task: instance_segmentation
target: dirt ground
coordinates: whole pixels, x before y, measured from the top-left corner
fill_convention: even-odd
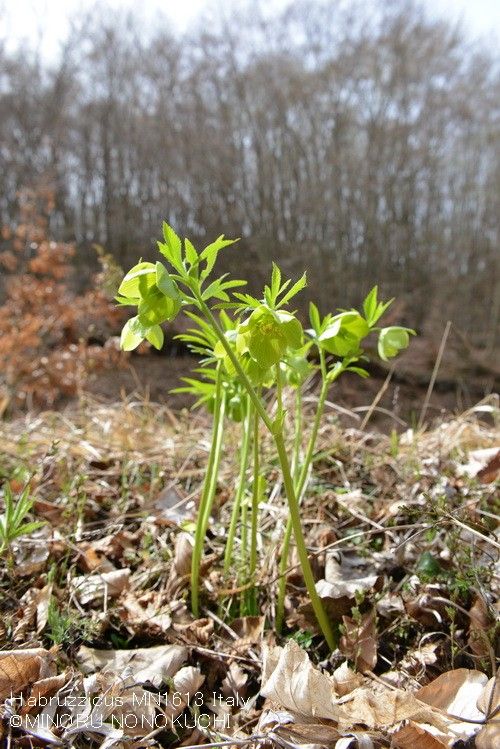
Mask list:
[[[331,407],[337,411],[344,426],[359,426],[382,389],[384,389],[370,418],[371,426],[389,432],[392,428],[403,429],[416,423],[421,413],[437,352],[425,339],[415,339],[409,352],[400,358],[386,386],[384,384],[390,372],[390,366],[370,365],[371,379],[362,379],[355,375],[347,374],[333,387],[330,395]],[[150,353],[130,355],[122,368],[98,373],[88,382],[87,391],[107,402],[117,401],[134,393],[153,402],[166,403],[174,410],[189,408],[192,403],[191,396],[171,393],[172,389],[179,387],[182,376],[188,376],[197,363],[195,358],[181,351],[172,350],[161,354]],[[497,392],[500,384],[498,374],[494,368],[471,362],[458,347],[450,346],[444,356],[426,413],[427,420],[431,421],[444,413],[462,412],[493,392]],[[314,382],[310,393],[314,396]]]

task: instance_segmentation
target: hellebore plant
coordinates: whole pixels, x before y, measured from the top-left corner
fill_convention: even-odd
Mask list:
[[[239,583],[250,582],[250,588],[242,603],[242,611],[256,611],[255,582],[258,559],[258,507],[267,489],[261,465],[261,427],[266,429],[274,444],[282,474],[288,509],[288,520],[280,562],[281,575],[277,611],[277,629],[282,627],[289,544],[293,533],[304,581],[321,631],[332,650],[337,644],[337,635],[324,609],[316,588],[300,520],[300,504],[306,489],[321,420],[329,387],[345,370],[368,376],[357,362],[366,358],[360,345],[371,332],[378,332],[378,351],[382,359],[391,358],[408,346],[410,330],[400,327],[378,328],[377,322],[390,304],[378,302],[376,286],[366,297],[362,314],[354,309],[321,317],[315,305],[310,306],[310,329],[305,332],[295,314],[287,309],[290,302],[306,285],[305,273],[298,281],[283,280],[279,268],[273,264],[271,280],[260,299],[237,290],[247,282],[229,279],[227,274],[211,279],[219,251],[236,241],[220,237],[199,252],[187,238],[183,243],[170,226],[163,224],[164,242],[158,242],[159,251],[169,264],[140,262],[128,272],[120,286],[117,301],[137,308],[137,315],[127,322],[122,332],[121,347],[131,351],[145,339],[160,350],[163,343],[162,322],[174,319],[181,309],[186,309],[195,326],[181,336],[203,359],[197,373],[201,378],[187,378],[181,390],[191,392],[213,415],[212,443],[198,514],[192,563],[191,604],[194,615],[199,616],[199,573],[205,537],[216,492],[226,417],[241,423],[240,467],[226,544],[224,567],[226,574],[232,565],[238,520],[241,524]],[[322,383],[315,417],[305,452],[302,457],[302,388],[314,368],[319,370]],[[291,448],[287,446],[284,389],[287,385],[295,390],[295,436]],[[314,349],[319,365],[311,365],[307,355]]]

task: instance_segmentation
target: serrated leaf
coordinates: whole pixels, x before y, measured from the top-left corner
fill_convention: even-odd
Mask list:
[[[282,306],[286,304],[298,293],[307,286],[307,277],[305,272],[279,302],[279,306]]]
[[[201,275],[201,279],[205,279],[209,275],[213,268],[220,250],[227,246],[229,246],[239,241],[239,239],[225,239],[224,235],[222,234],[213,242],[204,248],[199,257],[200,261],[206,260],[206,266]]]
[[[137,304],[138,300],[133,298],[120,296],[116,296],[115,301],[122,306],[137,306]]]
[[[375,312],[371,322],[371,326],[375,325],[376,323],[389,307],[390,307],[394,300],[394,297],[388,301],[384,303],[380,302]]]
[[[271,288],[271,292],[273,301],[275,301],[277,297],[280,290],[281,278],[281,270],[273,261],[272,265]]]
[[[182,262],[182,245],[181,240],[172,227],[165,222],[162,224],[165,246],[159,246],[160,251],[171,263],[182,275],[184,269]]]
[[[249,294],[241,293],[236,291],[233,295],[235,298],[244,303],[247,307],[254,308],[260,306],[261,302],[257,299]]]
[[[365,317],[369,325],[372,325],[372,320],[374,316],[377,309],[378,303],[377,301],[378,287],[374,286],[365,298],[363,302],[363,309]]]
[[[185,252],[185,256],[187,261],[191,266],[195,266],[198,262],[198,254],[194,246],[191,241],[187,238],[185,238],[184,241]]]
[[[309,307],[309,317],[313,330],[312,332],[318,335],[321,327],[321,321],[319,311],[316,305],[312,302],[310,302]]]

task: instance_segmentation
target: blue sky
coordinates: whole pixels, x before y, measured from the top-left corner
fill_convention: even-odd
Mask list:
[[[25,38],[40,42],[43,53],[50,56],[67,31],[69,17],[80,8],[89,7],[89,0],[0,0],[0,38],[13,45]],[[468,33],[473,37],[482,36],[490,37],[491,41],[500,39],[500,0],[424,0],[432,14],[454,20],[461,19]],[[179,30],[185,30],[206,4],[207,0],[142,0],[108,0],[108,5],[127,7],[138,5],[146,17],[161,9],[170,18]],[[287,5],[286,0],[272,0],[276,6]],[[225,8],[234,0],[223,0]]]

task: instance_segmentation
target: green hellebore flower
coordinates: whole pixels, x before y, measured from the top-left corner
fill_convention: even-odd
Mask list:
[[[319,337],[319,344],[326,351],[339,357],[354,356],[360,353],[360,341],[369,334],[370,330],[366,320],[355,310],[341,313],[333,317],[329,326]]]
[[[159,325],[154,325],[147,327],[142,324],[138,316],[128,319],[122,330],[120,342],[121,348],[125,351],[131,351],[138,347],[144,339],[148,340],[153,346],[159,350],[162,348],[164,339],[163,331]]]
[[[138,315],[127,322],[122,330],[121,341],[121,347],[127,351],[133,350],[145,339],[158,349],[162,348],[164,337],[163,332],[159,326],[164,322],[175,318],[181,307],[181,297],[177,286],[162,263],[140,262],[127,273],[118,290],[118,301],[137,307]]]
[[[288,348],[296,349],[302,347],[303,333],[301,324],[293,315],[287,312],[270,310],[266,305],[262,305],[253,311],[246,323],[240,327],[240,335],[244,336],[244,341],[250,355],[262,369],[266,370],[279,362]]]
[[[396,356],[400,350],[407,348],[409,344],[409,335],[415,335],[415,331],[410,329],[396,326],[381,329],[379,334],[378,345],[378,351],[380,358],[385,361]]]

